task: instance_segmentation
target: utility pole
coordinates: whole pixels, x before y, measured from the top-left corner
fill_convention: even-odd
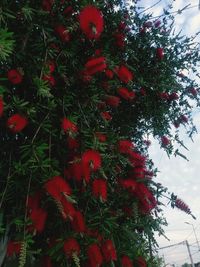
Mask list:
[[[190,259],[192,267],[195,267],[193,261],[191,253],[189,244],[187,240],[185,242],[187,247]]]
[[[198,246],[198,250],[200,251],[200,247],[199,242],[197,238],[196,232],[193,224],[188,222],[184,222],[187,224],[192,226],[194,234],[196,241],[196,242]]]

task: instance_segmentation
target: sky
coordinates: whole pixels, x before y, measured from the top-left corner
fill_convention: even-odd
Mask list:
[[[183,241],[188,240],[194,262],[200,262],[200,254],[193,230],[194,227],[198,240],[200,240],[200,193],[199,195],[200,186],[200,110],[196,110],[193,118],[199,132],[194,137],[194,142],[185,136],[184,126],[181,130],[181,136],[184,141],[184,143],[189,150],[184,153],[189,160],[189,162],[179,157],[173,157],[169,159],[165,153],[156,142],[153,142],[149,150],[150,156],[153,160],[155,165],[159,170],[156,180],[168,188],[170,192],[174,192],[180,198],[186,202],[191,209],[193,214],[198,218],[195,220],[190,216],[185,213],[180,211],[177,209],[173,209],[169,206],[164,207],[164,215],[168,222],[168,226],[164,228],[166,236],[171,240],[169,241],[162,237],[156,237],[160,248],[179,243]],[[173,10],[180,10],[187,5],[191,4],[189,9],[176,16],[176,21],[175,25],[177,32],[181,29],[183,34],[190,36],[200,31],[200,11],[198,8],[199,0],[146,0],[141,0],[139,5],[145,8],[147,8],[158,2],[160,2],[147,12],[152,12],[156,16],[162,13],[163,8],[172,3],[174,7]],[[164,249],[159,249],[159,255],[164,257],[166,265],[171,267],[173,263],[177,267],[179,267],[186,262],[190,263],[188,251],[185,243],[184,243]]]

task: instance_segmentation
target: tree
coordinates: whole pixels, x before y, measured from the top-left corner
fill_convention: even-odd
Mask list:
[[[195,130],[190,114],[193,103],[199,103],[197,83],[182,74],[182,70],[191,68],[195,74],[199,55],[193,39],[173,34],[172,27],[173,18],[168,14],[161,20],[154,21],[150,15],[140,15],[135,5],[128,10],[122,1],[105,0],[97,1],[58,0],[28,1],[12,1],[2,0],[0,21],[1,25],[0,38],[0,84],[1,161],[0,165],[1,181],[0,197],[1,217],[0,231],[4,237],[4,266],[16,265],[19,260],[19,266],[141,266],[155,266],[157,258],[153,256],[156,243],[153,232],[163,233],[162,225],[166,223],[161,214],[161,197],[167,190],[152,180],[157,171],[148,155],[149,135],[153,135],[160,143],[167,153],[183,156],[174,143],[184,147],[178,135],[178,128],[182,123],[187,129],[190,137]],[[190,209],[173,194],[172,204],[191,214]]]

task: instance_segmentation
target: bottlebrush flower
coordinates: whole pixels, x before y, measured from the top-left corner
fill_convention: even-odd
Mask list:
[[[153,24],[151,21],[148,21],[144,23],[143,26],[143,27],[150,28],[154,25]]]
[[[134,180],[130,179],[126,179],[124,180],[120,180],[119,183],[123,188],[128,190],[130,193],[134,193],[137,187],[137,184]]]
[[[59,25],[55,27],[55,31],[63,42],[65,42],[65,43],[70,41],[70,36],[69,32],[64,25]]]
[[[75,162],[69,167],[70,177],[70,178],[74,178],[75,180],[79,182],[82,181],[83,175],[83,173],[82,162]]]
[[[120,66],[117,70],[117,74],[119,78],[122,82],[127,83],[133,80],[133,73],[125,66],[124,65]]]
[[[17,241],[13,241],[11,240],[8,242],[6,255],[9,257],[13,256],[13,254],[19,254],[20,252],[22,243]]]
[[[8,71],[7,75],[8,79],[12,84],[17,85],[15,84],[20,84],[22,82],[23,78],[22,74],[16,69],[12,69]]]
[[[3,98],[0,96],[0,118],[2,116],[4,108]]]
[[[27,207],[30,211],[31,210],[39,208],[39,205],[41,197],[41,192],[37,192],[33,195],[28,197],[28,200]]]
[[[117,47],[122,48],[124,48],[125,44],[125,35],[122,33],[117,32],[117,33],[114,34],[114,36]]]
[[[145,177],[145,169],[141,167],[136,167],[135,169],[134,167],[133,173],[136,179],[139,179],[137,178],[142,179]]]
[[[75,149],[79,148],[80,145],[78,141],[75,139],[69,136],[67,138],[67,144],[68,148],[72,150]]]
[[[101,72],[105,70],[107,66],[105,57],[99,57],[97,58],[93,58],[87,61],[87,63],[85,65],[85,72],[89,75],[93,75],[98,72]]]
[[[168,146],[170,144],[170,140],[165,136],[162,136],[161,138],[161,142],[164,147]]]
[[[99,152],[94,150],[88,150],[84,152],[82,156],[82,161],[83,165],[88,166],[94,171],[98,170],[101,166],[101,156]]]
[[[91,264],[91,267],[98,267],[96,266],[100,267],[101,266],[103,262],[103,258],[100,250],[97,244],[92,244],[88,247],[87,252],[88,256],[90,264]]]
[[[66,255],[70,258],[74,255],[72,254],[76,254],[79,255],[80,253],[80,247],[76,239],[72,238],[67,239],[64,243],[64,247],[63,248]]]
[[[63,195],[71,195],[71,189],[69,185],[62,177],[58,176],[55,176],[50,179],[50,180],[46,182],[44,186],[46,190],[55,200],[60,201]]]
[[[189,88],[188,90],[189,94],[190,92],[194,97],[197,96],[197,90],[196,89],[192,87],[193,88]]]
[[[95,134],[97,138],[99,141],[100,142],[106,142],[107,138],[107,136],[106,135],[99,132],[96,132]]]
[[[108,69],[105,71],[105,76],[106,74],[107,78],[112,79],[114,75],[113,71]]]
[[[183,123],[188,123],[188,117],[184,115],[181,115],[180,117],[180,121]]]
[[[110,96],[107,96],[105,101],[107,105],[108,105],[112,107],[118,107],[120,103],[120,98],[119,97],[108,95]]]
[[[129,152],[130,152],[134,149],[134,145],[131,141],[127,140],[120,140],[118,143],[118,148],[120,153],[129,154]]]
[[[146,262],[143,258],[142,256],[139,256],[136,261],[137,261],[138,266],[141,267],[147,267],[147,263]]]
[[[73,216],[73,220],[71,222],[72,227],[75,232],[81,233],[85,232],[86,229],[85,222],[84,218],[81,212],[80,211],[76,211],[74,215]]]
[[[44,256],[42,260],[42,267],[52,267],[52,265],[51,258],[48,256]]]
[[[161,21],[160,20],[156,20],[154,23],[154,27],[157,28],[161,25]]]
[[[164,49],[160,47],[156,49],[156,57],[160,60],[162,60],[164,57]]]
[[[30,216],[29,216],[32,222],[32,223],[33,224],[28,227],[29,231],[33,231],[35,230],[39,233],[41,233],[44,229],[45,224],[47,216],[47,212],[44,209],[40,208],[36,208],[38,209],[33,209],[30,214]]]
[[[191,214],[191,210],[190,209],[186,203],[183,203],[185,202],[180,199],[178,197],[175,201],[175,207],[176,207],[181,210],[188,214]]]
[[[128,256],[124,255],[123,255],[121,259],[121,263],[122,267],[133,267],[133,266],[132,262]]]
[[[167,92],[163,92],[158,94],[160,99],[165,100],[169,100],[169,98],[170,98],[168,93]]]
[[[105,111],[106,112],[101,112],[100,114],[103,119],[107,121],[113,120],[112,119],[112,115],[111,117],[110,113]]]
[[[156,207],[157,203],[157,202],[153,194],[152,193],[145,184],[141,183],[137,183],[137,186],[135,191],[135,195],[139,198],[141,211],[146,214],[150,212],[150,211]]]
[[[50,12],[54,3],[54,0],[43,0],[42,3],[43,10]]]
[[[72,15],[73,11],[73,10],[72,6],[69,6],[65,8],[63,12],[63,13],[66,17],[70,17]]]
[[[44,75],[42,78],[43,80],[48,82],[51,87],[52,85],[52,87],[56,85],[56,81],[54,77],[51,75]]]
[[[131,93],[127,88],[122,87],[118,89],[118,94],[123,98],[126,100],[130,100],[134,99],[136,95],[135,96],[135,92],[132,91]]]
[[[61,201],[56,203],[59,204],[58,208],[60,208],[60,211],[62,215],[63,219],[67,219],[68,218],[72,221],[74,216],[76,212],[75,208],[74,207],[70,202],[66,200],[65,196],[62,196],[61,200],[59,200]]]
[[[129,154],[130,158],[129,156],[129,160],[133,166],[134,167],[144,167],[146,159],[145,156],[144,156],[139,153],[134,151],[130,151]]]
[[[105,262],[109,262],[112,261],[117,260],[117,256],[115,248],[113,243],[112,240],[106,240],[101,247],[102,253],[103,253],[103,257],[105,261]]]
[[[103,17],[101,11],[94,6],[90,5],[88,5],[81,11],[79,16],[80,22],[80,28],[89,39],[98,39],[103,31],[104,22]]]
[[[7,121],[7,126],[12,132],[16,133],[20,132],[27,126],[28,122],[27,118],[23,116],[18,114],[15,114],[11,116]]]
[[[69,133],[76,133],[78,132],[78,128],[77,125],[68,119],[67,118],[63,118],[62,120],[61,127],[62,128],[64,132]]]
[[[107,182],[105,180],[101,179],[95,179],[92,184],[92,192],[95,197],[98,198],[100,197],[103,201],[106,201],[107,199]]]
[[[171,101],[180,99],[179,98],[179,97],[177,93],[175,92],[171,93],[169,96],[169,100]]]

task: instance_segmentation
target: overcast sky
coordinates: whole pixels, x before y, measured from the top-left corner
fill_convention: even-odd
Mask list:
[[[198,134],[194,138],[194,143],[184,135],[184,126],[182,130],[182,137],[186,146],[188,147],[189,151],[185,151],[185,154],[189,160],[189,162],[179,157],[169,159],[164,151],[162,151],[156,142],[152,144],[149,152],[160,172],[156,180],[160,182],[172,192],[176,194],[187,203],[197,218],[197,220],[192,219],[192,217],[176,209],[173,209],[169,207],[164,208],[164,213],[169,225],[165,228],[166,234],[170,241],[167,240],[162,237],[157,238],[160,247],[163,247],[181,242],[187,239],[191,247],[191,251],[194,262],[200,262],[200,252],[196,243],[195,237],[192,229],[192,225],[184,224],[187,222],[192,223],[196,230],[197,237],[200,241],[200,160],[200,111],[196,111],[194,116],[194,120],[198,130]],[[173,2],[174,10],[178,10],[191,3],[190,9],[176,16],[176,23],[175,25],[178,32],[181,28],[184,34],[188,35],[192,35],[200,30],[200,11],[198,8],[199,0],[161,0],[156,6],[149,10],[154,13],[154,16],[161,14],[164,6],[165,7]],[[163,249],[159,251],[160,256],[164,254],[165,262],[173,264],[178,267],[185,262],[190,262],[188,252],[185,244],[181,244],[167,249]],[[141,0],[139,5],[146,8],[158,2],[158,0]]]

